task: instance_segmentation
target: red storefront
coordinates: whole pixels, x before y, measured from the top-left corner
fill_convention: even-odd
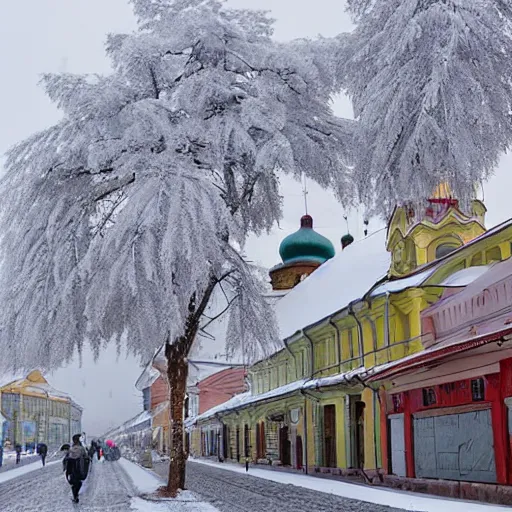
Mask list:
[[[493,265],[484,275],[456,293],[442,299],[422,314],[424,351],[389,365],[371,379],[384,385],[385,391],[381,391],[381,424],[383,467],[399,481],[407,481],[411,484],[405,488],[416,488],[412,479],[422,480],[427,491],[459,496],[509,503],[511,493],[500,491],[496,484],[512,485],[511,443],[512,437],[512,260]],[[440,488],[439,482],[446,482],[446,489]]]

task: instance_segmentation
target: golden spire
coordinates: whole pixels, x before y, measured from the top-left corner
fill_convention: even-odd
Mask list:
[[[451,189],[451,188],[448,182],[442,182],[435,188],[432,195],[432,199],[453,199],[453,195]]]

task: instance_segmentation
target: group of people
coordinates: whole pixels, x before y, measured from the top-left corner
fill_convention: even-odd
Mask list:
[[[87,477],[93,460],[96,454],[98,461],[102,460],[113,461],[117,460],[121,457],[119,448],[113,442],[109,440],[104,444],[99,440],[92,440],[90,447],[87,449],[81,444],[81,434],[75,434],[72,439],[72,445],[65,445],[60,449],[66,453],[63,459],[63,469],[65,472],[67,480],[71,487],[74,503],[79,503],[79,492],[82,486],[83,482]]]
[[[45,466],[46,458],[48,453],[48,449],[47,445],[43,443],[39,443],[36,447],[36,453],[41,456],[43,466]],[[21,460],[21,456],[23,449],[21,445],[17,443],[14,448],[15,448],[16,458],[16,464],[20,464]],[[2,466],[3,458],[3,447],[0,443],[0,467]]]
[[[81,442],[81,434],[75,434],[72,439],[72,444],[65,444],[59,449],[65,453],[63,460],[63,471],[65,472],[66,478],[71,487],[74,503],[79,503],[79,492],[90,471],[90,467],[96,454],[98,461],[117,461],[121,456],[120,450],[112,440],[108,440],[104,442],[100,440],[92,440],[88,449]],[[48,455],[48,446],[44,443],[38,443],[36,447],[36,452],[41,458],[43,468],[46,464],[46,460]],[[22,448],[21,444],[15,444],[16,460],[16,464],[20,463]],[[0,467],[1,465],[1,455],[4,454],[0,452]],[[0,449],[4,448],[0,444]]]

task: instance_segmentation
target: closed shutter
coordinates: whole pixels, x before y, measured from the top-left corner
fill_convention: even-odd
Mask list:
[[[438,478],[456,480],[491,483],[496,482],[496,473],[493,440],[493,435],[490,409],[482,409],[477,411],[454,414],[414,418],[414,449],[416,477],[421,478]]]

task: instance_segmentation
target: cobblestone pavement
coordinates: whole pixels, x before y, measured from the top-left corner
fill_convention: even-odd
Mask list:
[[[222,512],[330,512],[334,511],[341,512],[399,512],[399,510],[374,504],[354,500],[290,485],[278,483],[205,465],[189,462],[187,466],[187,476],[186,485],[189,490],[199,494]],[[161,476],[167,479],[167,463],[155,464],[154,470]]]
[[[89,475],[80,493],[80,503],[78,507],[71,502],[71,490],[66,480],[60,463],[41,468],[7,482],[0,484],[0,512],[64,512],[80,510],[82,512],[130,512],[131,508],[131,499],[136,493],[129,478],[117,462],[105,463],[95,462]]]

